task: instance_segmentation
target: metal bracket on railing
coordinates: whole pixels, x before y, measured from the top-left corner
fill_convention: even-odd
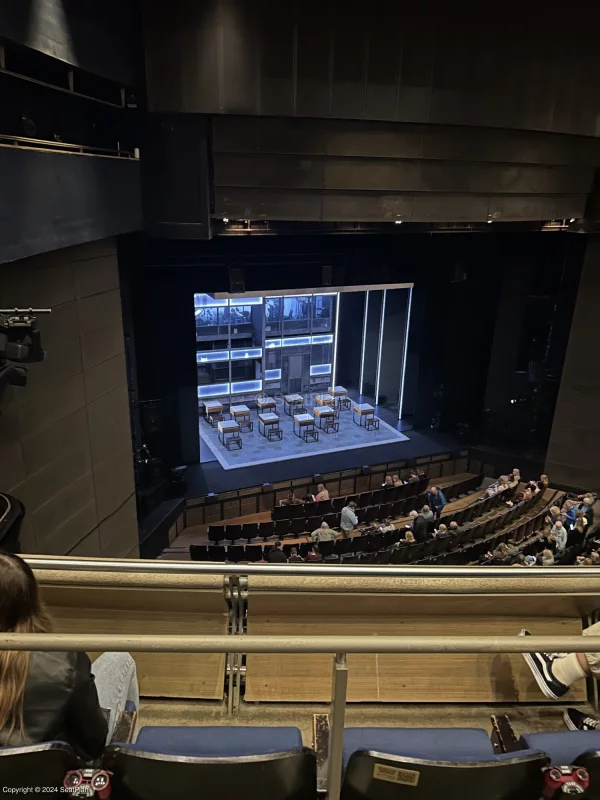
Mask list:
[[[244,635],[246,626],[246,616],[248,589],[248,576],[229,575],[225,591],[226,600],[228,595],[230,599],[230,616],[229,633],[234,637]],[[227,680],[227,704],[228,714],[234,716],[238,714],[241,695],[242,680],[245,675],[244,654],[237,652],[227,654],[226,676]],[[231,643],[235,649],[235,643]]]

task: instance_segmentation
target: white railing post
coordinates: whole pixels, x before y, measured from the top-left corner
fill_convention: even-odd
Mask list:
[[[330,715],[330,723],[328,757],[328,800],[339,800],[341,788],[343,745],[348,676],[348,670],[346,654],[339,653],[334,655],[332,679],[332,697]]]

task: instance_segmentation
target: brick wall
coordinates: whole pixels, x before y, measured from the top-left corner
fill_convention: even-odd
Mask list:
[[[27,510],[21,533],[22,550],[26,553],[119,557],[138,556],[138,539],[129,412],[117,258],[114,240],[109,240],[63,249],[0,266],[0,307],[51,307],[52,314],[38,319],[47,356],[43,363],[29,365],[28,387],[10,389],[0,416],[0,488],[22,500]]]

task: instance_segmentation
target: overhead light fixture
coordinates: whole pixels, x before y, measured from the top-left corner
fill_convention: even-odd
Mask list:
[[[571,218],[570,221],[570,223],[574,223],[576,220],[575,218]]]
[[[395,224],[397,225],[402,224],[402,220],[395,220]]]
[[[229,218],[225,217],[223,219],[223,223],[228,224],[229,222]]]
[[[492,224],[493,220],[489,219],[487,220],[487,224]]]

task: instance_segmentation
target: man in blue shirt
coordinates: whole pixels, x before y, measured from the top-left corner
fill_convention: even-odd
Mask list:
[[[434,486],[427,492],[427,498],[428,504],[433,513],[435,519],[440,519],[442,511],[447,502],[442,490]]]

